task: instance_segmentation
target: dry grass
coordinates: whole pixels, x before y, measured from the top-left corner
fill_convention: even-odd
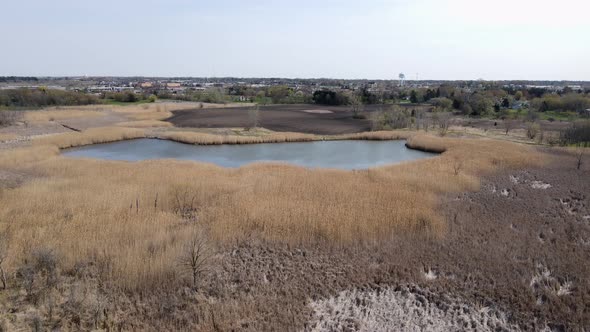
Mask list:
[[[415,134],[407,131],[386,131],[370,132],[351,134],[332,136],[323,136],[311,134],[283,132],[283,133],[263,131],[256,131],[254,135],[247,135],[249,132],[242,132],[238,135],[219,135],[206,133],[185,131],[176,131],[172,132],[160,133],[157,137],[188,144],[205,145],[234,144],[282,143],[283,142],[300,142],[326,140],[393,140],[406,139]]]
[[[71,108],[61,109],[55,109],[55,108],[39,111],[30,111],[26,112],[24,117],[26,121],[33,122],[44,122],[67,119],[78,118],[92,117],[105,116],[101,111],[96,110],[96,106],[91,109],[75,109]]]
[[[111,108],[112,111],[118,113],[122,113],[131,120],[139,121],[152,120],[163,120],[172,116],[172,110],[179,110],[192,109],[199,106],[195,103],[154,103],[150,104],[145,104],[126,106],[116,106]]]
[[[24,168],[25,165],[36,162],[46,160],[59,154],[59,149],[55,146],[34,146],[32,147],[28,147],[9,150],[2,150],[0,157],[0,169],[4,168],[15,169]]]
[[[39,146],[45,145],[56,146],[61,149],[85,145],[110,142],[145,137],[144,130],[134,128],[114,127],[101,127],[99,128],[92,128],[82,132],[71,132],[42,137],[35,140],[35,144]]]
[[[132,128],[146,128],[167,127],[174,127],[171,123],[163,121],[155,120],[141,120],[137,121],[130,121],[118,123],[117,126],[127,127]]]
[[[24,120],[31,122],[46,122],[50,121],[70,119],[91,118],[101,116],[105,116],[108,112],[112,112],[122,114],[131,120],[137,121],[152,120],[162,120],[172,116],[171,110],[182,110],[200,108],[199,103],[165,103],[158,103],[131,105],[126,106],[110,105],[63,106],[47,108],[43,110],[35,111],[29,111],[25,113]],[[231,105],[204,104],[203,107],[213,108],[224,107],[228,107]]]
[[[16,139],[18,136],[18,135],[11,133],[0,133],[0,142],[4,142]]]
[[[133,163],[57,157],[56,146],[61,148],[144,136],[142,130],[127,128],[103,128],[80,133],[70,133],[39,140],[38,146],[1,155],[0,168],[17,168],[45,176],[30,181],[18,188],[7,190],[0,197],[0,229],[10,227],[15,240],[11,250],[9,263],[13,268],[36,247],[51,247],[59,252],[62,266],[69,268],[82,261],[91,260],[107,266],[103,272],[120,286],[129,289],[154,286],[178,278],[177,260],[191,230],[195,225],[206,230],[217,243],[234,243],[254,239],[295,245],[301,244],[324,243],[335,246],[386,241],[403,231],[442,237],[446,231],[445,219],[435,212],[440,194],[478,189],[480,176],[501,168],[530,166],[544,162],[531,147],[505,142],[412,136],[409,145],[425,149],[447,151],[439,157],[362,171],[311,169],[280,164],[254,164],[235,169],[227,169],[207,164],[166,160]],[[275,134],[259,137],[235,137],[181,132],[165,134],[167,138],[197,144],[280,142],[319,139],[314,135]],[[350,138],[379,139],[406,137],[407,132],[346,135]],[[191,201],[188,213],[178,214],[178,203]],[[465,164],[460,173],[455,175],[455,164],[459,159]]]
[[[321,139],[320,137],[311,134],[291,133],[272,133],[255,136],[225,135],[218,135],[206,133],[182,131],[175,132],[167,132],[159,134],[160,138],[166,139],[189,144],[204,145],[235,144],[275,143],[284,142],[294,142],[311,141]]]

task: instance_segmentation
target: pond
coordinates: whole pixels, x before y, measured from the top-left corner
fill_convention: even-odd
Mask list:
[[[378,141],[354,140],[301,142],[295,143],[275,143],[231,145],[194,145],[184,144],[172,141],[155,139],[136,139],[111,143],[91,145],[64,150],[62,154],[69,157],[75,157],[130,161],[137,161],[151,159],[170,159],[189,160],[213,163],[225,167],[239,167],[246,164],[265,161],[276,162],[284,162],[312,168],[364,169],[381,165],[397,163],[435,156],[436,154],[409,149],[405,147],[405,141]]]

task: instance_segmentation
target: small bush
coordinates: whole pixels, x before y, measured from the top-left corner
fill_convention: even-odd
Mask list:
[[[0,127],[7,126],[9,126],[17,122],[20,117],[20,113],[13,111],[8,111],[4,110],[4,111],[0,110]]]
[[[578,121],[571,124],[569,128],[566,129],[560,133],[560,139],[562,144],[567,145],[590,146],[590,121]]]
[[[538,135],[541,130],[540,125],[537,123],[531,123],[527,125],[527,127],[526,134],[529,139],[534,139]]]

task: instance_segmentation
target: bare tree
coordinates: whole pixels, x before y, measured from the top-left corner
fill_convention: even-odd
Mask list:
[[[193,288],[196,289],[201,278],[208,270],[210,261],[212,256],[212,251],[205,235],[201,230],[194,230],[186,244],[184,245],[182,254],[179,261],[180,266],[183,271],[191,276]]]
[[[252,107],[248,109],[249,126],[248,125],[247,130],[251,129],[255,129],[258,127],[259,121],[259,106],[257,105],[254,107]]]
[[[576,162],[577,170],[580,170],[583,164],[583,148],[579,148],[577,152],[576,150]]]
[[[449,113],[442,113],[438,115],[437,120],[439,128],[439,133],[441,136],[445,136],[447,134],[450,127],[451,121],[451,114]]]
[[[366,117],[362,114],[363,112],[363,105],[359,97],[355,95],[351,95],[349,101],[350,108],[353,114],[353,118],[357,119],[364,118]]]
[[[508,135],[509,131],[515,128],[517,123],[516,120],[511,119],[507,119],[503,121],[503,123],[505,131],[505,135]]]
[[[463,168],[463,162],[458,158],[457,157],[454,161],[453,166],[454,174],[455,176],[459,175],[459,174]]]
[[[540,125],[537,123],[529,123],[527,126],[526,134],[529,139],[534,139],[539,133],[541,129]]]
[[[0,280],[2,283],[3,289],[7,289],[7,284],[6,275],[3,264],[8,256],[9,244],[10,239],[9,234],[7,230],[6,230],[0,233]]]
[[[188,186],[180,186],[173,189],[171,193],[171,205],[172,211],[180,216],[185,220],[191,222],[196,222],[198,219],[198,214],[199,210],[197,202],[198,198],[198,192],[194,189]]]
[[[0,127],[7,126],[9,126],[13,124],[19,120],[21,116],[21,113],[16,111],[12,111],[0,110]]]

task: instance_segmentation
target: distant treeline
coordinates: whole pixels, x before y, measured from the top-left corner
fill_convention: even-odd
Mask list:
[[[106,100],[110,100],[122,103],[146,102],[155,102],[157,98],[156,95],[151,94],[147,93],[143,94],[139,93],[135,93],[132,91],[123,91],[121,92],[109,92],[101,94],[100,99]]]
[[[29,89],[31,88],[20,88],[18,89],[10,89],[0,90],[0,108],[38,108],[54,106],[72,106],[114,102],[121,103],[154,102],[157,96],[149,94],[139,94],[131,91],[115,92],[109,92],[98,95],[76,91],[71,91],[41,88]]]
[[[62,106],[85,105],[99,103],[99,99],[96,96],[80,92],[48,89],[41,88],[35,89],[20,88],[18,89],[12,89],[0,90],[0,107],[11,108],[29,107],[34,108],[53,106]]]
[[[0,83],[13,82],[30,82],[32,81],[37,82],[39,78],[35,77],[28,77],[8,76],[0,76]]]

